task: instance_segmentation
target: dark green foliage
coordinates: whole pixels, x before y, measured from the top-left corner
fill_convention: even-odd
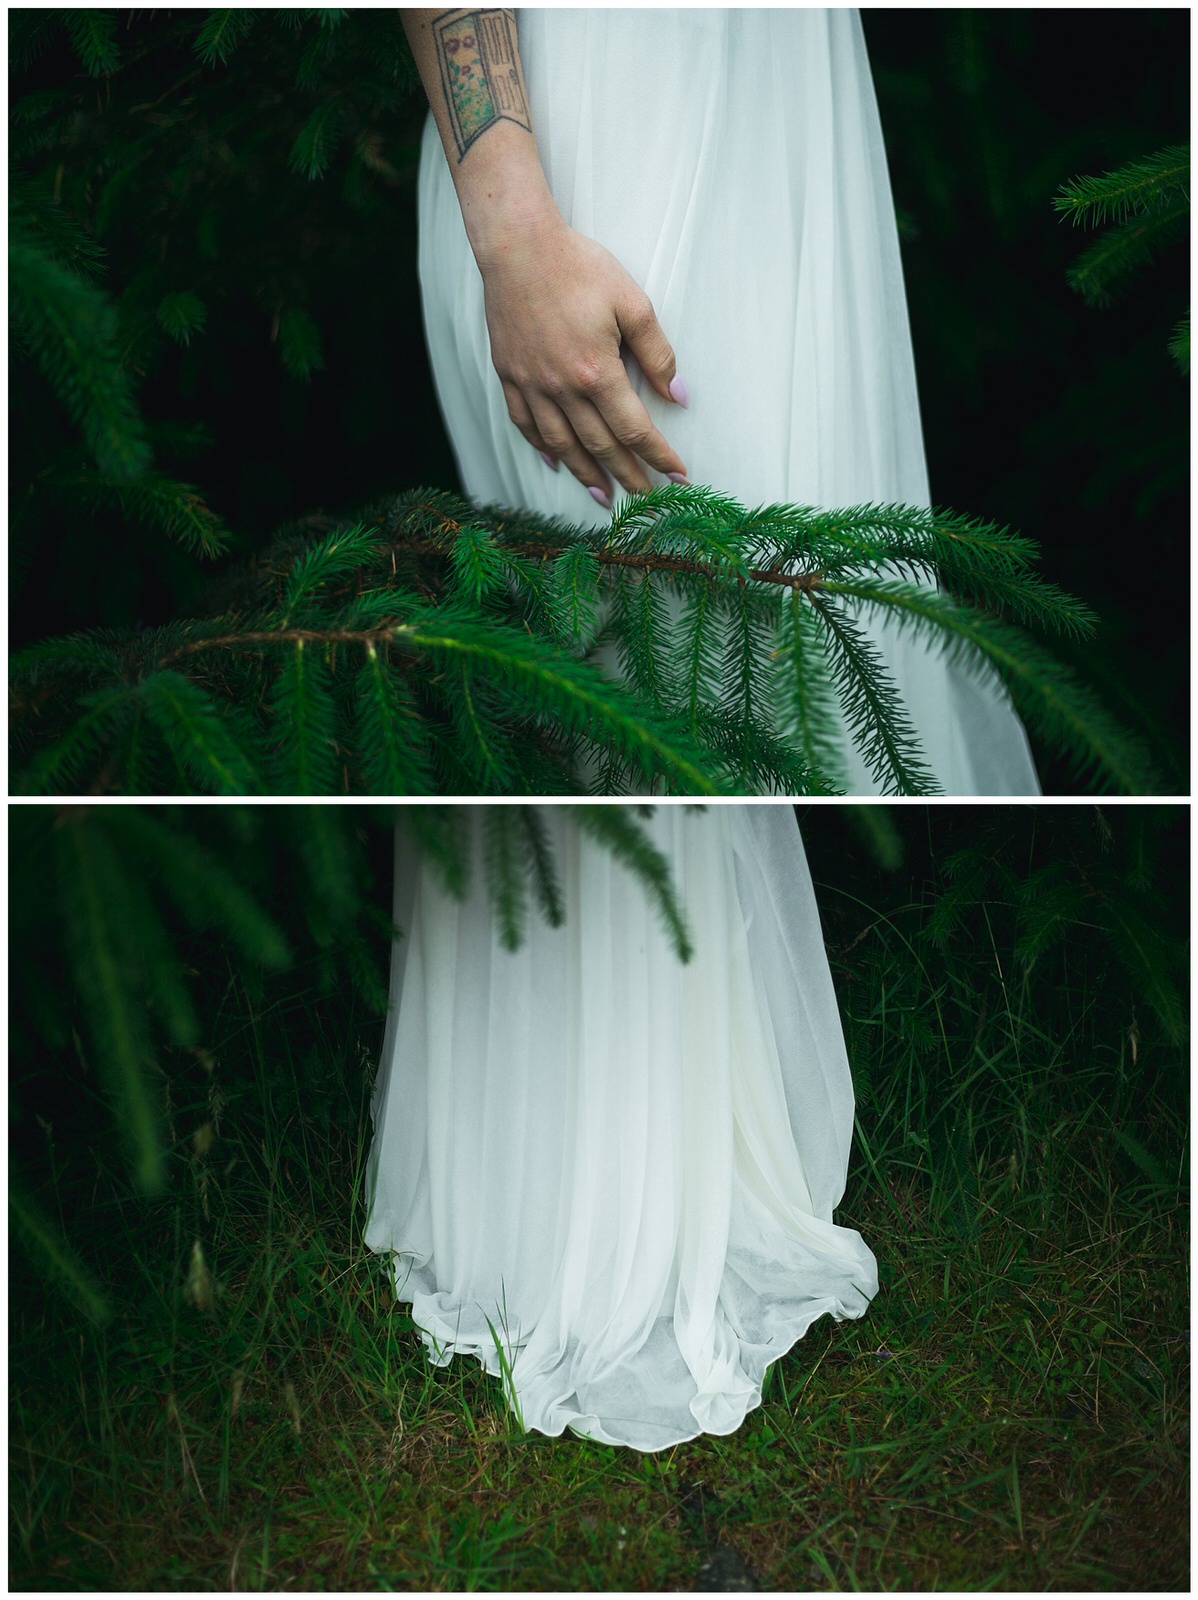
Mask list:
[[[115,477],[131,479],[146,469],[150,458],[143,425],[135,407],[129,376],[118,357],[116,316],[105,295],[76,270],[59,262],[22,216],[9,212],[9,289],[12,320],[17,336],[82,434],[99,468]]]
[[[64,500],[94,509],[110,506],[118,510],[127,525],[141,524],[148,530],[171,539],[192,555],[210,558],[226,551],[231,535],[194,486],[147,470],[131,481],[109,477],[85,467],[73,471],[66,465],[54,474],[52,492]]]
[[[105,250],[94,238],[59,206],[44,185],[34,179],[20,178],[9,186],[10,226],[24,227],[63,266],[85,278],[95,278],[103,271]]]
[[[297,137],[290,156],[290,166],[307,179],[320,178],[327,169],[344,131],[342,109],[335,99],[320,105],[313,111]]]
[[[86,9],[68,8],[56,13],[64,25],[72,45],[86,70],[93,77],[106,76],[118,70],[120,63],[116,40],[118,20],[117,10],[93,8]]]
[[[127,524],[140,524],[196,555],[211,557],[227,548],[227,530],[193,486],[152,470],[151,435],[139,413],[122,344],[126,341],[116,309],[93,279],[104,254],[33,181],[18,185],[10,198],[9,272],[11,321],[19,352],[33,362],[81,437],[86,454],[69,445],[55,451],[18,504],[13,522],[14,586],[19,590],[31,544],[44,532],[40,522],[69,510],[76,530],[96,508],[113,508]],[[184,345],[205,324],[205,308],[194,294],[182,292],[162,297],[154,313],[161,330]]]
[[[200,684],[171,669],[151,671],[138,683],[136,691],[128,696],[120,729],[128,750],[135,751],[140,764],[145,762],[143,743],[146,733],[156,735],[170,761],[178,792],[194,791],[236,794],[259,792],[263,786],[253,760],[238,737],[235,714],[224,717]]]
[[[581,806],[575,809],[579,825],[612,852],[615,859],[621,862],[638,877],[653,900],[681,960],[688,960],[693,951],[692,937],[685,920],[684,911],[675,897],[668,863],[649,842],[638,824],[635,812],[631,808],[612,806]]]
[[[10,1225],[15,1238],[46,1280],[61,1291],[88,1320],[102,1326],[111,1316],[110,1303],[95,1278],[68,1244],[60,1231],[26,1195],[10,1187],[7,1195]]]
[[[1169,342],[1169,352],[1176,362],[1183,375],[1188,377],[1190,373],[1190,315],[1188,311],[1179,321]]]
[[[314,373],[323,369],[325,365],[319,328],[310,314],[300,306],[288,306],[280,313],[278,323],[278,338],[280,354],[287,370],[292,376],[305,381]]]
[[[162,535],[196,555],[214,556],[228,544],[223,522],[193,483],[175,482],[172,458],[182,456],[179,424],[169,424],[160,404],[163,378],[178,390],[175,413],[196,416],[196,390],[207,390],[216,433],[231,423],[247,357],[240,319],[291,380],[307,382],[325,367],[324,302],[315,309],[310,260],[352,257],[355,219],[398,184],[415,76],[396,14],[312,10],[160,12],[50,10],[12,14],[9,54],[19,76],[13,88],[10,189],[10,294],[13,336],[13,590],[37,572],[44,592],[47,566],[72,615],[95,616],[88,575],[126,618],[149,614],[159,585],[176,594],[194,591],[197,579],[162,549]],[[354,174],[347,188],[312,201],[312,179],[326,168],[334,128],[344,147],[337,159]],[[238,434],[237,453],[270,451],[257,416]],[[302,170],[288,178],[288,152],[294,147]]]
[[[185,345],[190,343],[192,334],[203,330],[206,320],[206,310],[197,296],[186,291],[166,295],[159,303],[157,316],[164,329],[178,342]]]
[[[1178,202],[1188,200],[1190,169],[1190,151],[1187,145],[1166,148],[1142,160],[1131,162],[1100,177],[1081,177],[1064,186],[1054,202],[1055,209],[1075,221],[1098,225],[1109,222],[1121,224],[1137,216],[1159,216],[1171,213]]]
[[[165,1182],[166,1148],[159,1109],[160,1057],[171,1049],[197,1055],[210,1046],[195,1005],[183,950],[196,931],[219,944],[250,986],[295,962],[297,944],[325,994],[349,983],[375,1011],[385,1008],[390,920],[368,896],[373,888],[364,825],[377,826],[374,816],[332,806],[154,810],[146,807],[47,807],[15,809],[11,822],[13,929],[17,942],[18,1040],[41,1039],[49,1053],[63,1048],[69,1021],[82,1057],[97,1073],[126,1147],[136,1188],[153,1193]],[[563,920],[556,866],[538,807],[494,807],[481,815],[453,806],[402,807],[394,819],[413,847],[431,857],[451,893],[464,894],[469,882],[471,829],[483,830],[486,881],[503,941],[511,949],[523,939],[532,900],[554,926]],[[640,880],[682,959],[692,948],[667,863],[649,840],[635,809],[580,805],[572,811],[577,823]],[[29,1227],[39,1239],[48,1227],[33,1220]]]
[[[195,37],[194,48],[199,59],[207,66],[224,65],[233,51],[249,32],[255,20],[255,12],[248,8],[212,10]]]
[[[1134,809],[1114,822],[1109,811],[1073,812],[1066,827],[1044,818],[1026,856],[1020,860],[1014,843],[1021,831],[1019,820],[996,809],[975,830],[976,837],[966,846],[950,851],[943,860],[944,887],[927,922],[928,935],[944,949],[977,914],[978,905],[1001,905],[1011,920],[1010,948],[1025,972],[1061,956],[1084,928],[1088,939],[1100,938],[1121,967],[1124,987],[1154,1013],[1163,1037],[1172,1045],[1182,1045],[1187,1033],[1186,977],[1187,955],[1176,918],[1163,919],[1160,906],[1162,833],[1168,814],[1158,809]]]
[[[549,926],[560,927],[565,916],[558,875],[541,806],[528,805],[488,806],[471,817],[471,826],[481,829],[486,878],[501,941],[508,950],[518,949],[526,933],[530,896]],[[637,878],[660,917],[679,959],[688,961],[694,948],[667,861],[650,840],[640,823],[651,807],[571,805],[570,822],[597,841]],[[465,831],[455,817],[455,832],[445,836],[454,853],[447,861],[437,855],[447,887],[459,894],[464,891]],[[403,808],[397,812],[398,825],[419,844],[428,834],[429,822],[415,814],[437,808]]]
[[[1038,629],[1083,635],[1093,626],[1087,609],[1036,576],[1030,542],[986,523],[898,506],[820,512],[778,505],[750,511],[711,491],[669,486],[632,498],[598,531],[466,503],[433,490],[400,497],[309,542],[289,535],[215,590],[211,612],[142,634],[81,636],[37,646],[12,664],[19,790],[49,794],[78,786],[112,792],[425,793],[522,794],[586,792],[829,793],[839,788],[839,741],[851,738],[885,793],[933,793],[933,781],[895,687],[861,619],[885,616],[978,672],[996,667],[1024,718],[1094,782],[1135,792],[1153,782],[1141,749],[1039,641],[971,602],[1000,606]],[[938,579],[952,584],[955,597],[927,586]],[[608,675],[613,652],[625,683]]]
[[[1154,1209],[1175,1206],[1187,1180],[1188,1155],[1175,1139],[1163,1161],[1156,1141],[1171,1116],[1185,1117],[1186,1085],[1171,1065],[1184,1059],[1188,1031],[1188,855],[1182,811],[1163,808],[940,807],[921,827],[897,815],[914,893],[896,909],[874,909],[876,875],[862,871],[855,884],[829,853],[819,830],[803,820],[815,874],[832,873],[839,891],[822,907],[856,1082],[862,1151],[877,1177],[883,1148],[892,1186],[899,1167],[924,1174],[944,1222],[965,1241],[984,1225],[979,1197],[985,1173],[1008,1169],[1012,1190],[1051,1191],[1064,1181],[1054,1140],[1054,1105],[1069,1086],[1077,1087],[1084,1135],[1114,1155],[1123,1181]],[[1093,1072],[1103,1076],[1101,1104],[1081,1088]],[[897,1095],[892,1054],[896,1048],[907,1063]]]
[[[1046,577],[1091,601],[1104,620],[1102,640],[1066,652],[1123,720],[1176,729],[1167,792],[1188,794],[1189,589],[1165,582],[1158,603],[1125,578],[1129,540],[1161,575],[1182,572],[1189,561],[1191,443],[1187,393],[1165,348],[1191,293],[1185,247],[1170,248],[1099,316],[1069,287],[1067,273],[1089,241],[1053,210],[1053,196],[1077,174],[1116,172],[1187,139],[1191,115],[1191,13],[1162,10],[973,9],[924,10],[867,8],[861,14],[876,85],[900,229],[932,495],[1033,533],[1042,549]],[[1048,792],[1064,792],[1063,775],[1041,748],[1037,760]],[[1086,68],[1061,71],[1082,52]]]
[[[1108,306],[1163,249],[1188,238],[1190,157],[1188,145],[1166,148],[1143,160],[1129,163],[1099,178],[1083,177],[1063,187],[1053,202],[1056,209],[1075,223],[1115,224],[1090,246],[1068,273],[1068,281],[1092,306]],[[1188,315],[1175,333],[1169,349],[1183,372],[1188,372]]]
[[[79,1030],[81,1053],[96,1071],[115,1110],[115,1120],[128,1147],[137,1186],[152,1191],[163,1185],[165,1173],[155,1059],[163,1044],[186,1049],[198,1046],[201,1030],[167,919],[202,928],[215,925],[245,961],[276,968],[288,961],[286,942],[270,917],[217,856],[205,851],[183,830],[171,830],[150,813],[111,808],[101,810],[40,808],[24,810],[11,829],[14,926],[30,964],[22,982],[21,1012],[45,1033],[47,1047],[61,1049],[68,1016]],[[65,1002],[64,979],[72,996]]]

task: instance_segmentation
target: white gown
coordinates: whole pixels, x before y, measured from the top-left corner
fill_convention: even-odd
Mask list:
[[[670,861],[697,947],[692,962],[681,965],[636,879],[575,827],[565,806],[549,812],[567,913],[560,930],[533,917],[521,949],[507,953],[496,936],[478,859],[468,899],[457,903],[403,847],[397,853],[395,922],[408,933],[394,948],[391,1004],[376,1094],[367,1186],[369,1249],[394,1253],[394,1278],[435,1362],[471,1353],[499,1378],[523,1426],[655,1451],[704,1432],[731,1433],[760,1400],[763,1374],[819,1316],[860,1317],[877,1288],[875,1260],[859,1234],[831,1221],[844,1186],[853,1116],[852,1085],[814,898],[792,807],[760,804],[659,807],[647,827]]]
[[[549,185],[565,220],[609,249],[648,293],[691,392],[688,411],[658,400],[634,366],[632,375],[656,423],[686,463],[691,478],[753,505],[782,501],[829,508],[871,502],[929,503],[901,266],[883,143],[859,18],[852,10],[544,8],[518,11],[518,34],[534,125]],[[466,491],[474,500],[522,506],[578,522],[602,523],[606,516],[565,469],[550,473],[512,424],[490,359],[481,281],[469,248],[446,159],[430,117],[419,176],[420,270],[427,336],[439,398]],[[948,794],[1019,794],[1039,791],[1024,731],[998,681],[955,668],[888,624],[871,624],[941,787]],[[845,765],[851,793],[872,792],[873,780],[846,740]]]

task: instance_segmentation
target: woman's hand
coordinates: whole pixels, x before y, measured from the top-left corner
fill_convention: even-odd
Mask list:
[[[526,440],[554,466],[560,459],[605,508],[611,505],[611,478],[633,492],[651,487],[645,464],[668,476],[684,480],[685,466],[652,423],[620,359],[622,347],[638,361],[647,379],[662,397],[686,406],[686,388],[676,376],[674,356],[646,296],[610,252],[571,228],[556,209],[538,154],[519,54],[514,12],[501,9],[446,11],[409,7],[400,14],[442,138],[470,243],[482,275],[493,362],[502,382],[511,418]]]
[[[621,356],[621,346],[634,356],[651,385],[663,398],[685,406],[688,393],[676,373],[674,355],[646,295],[608,250],[568,226],[554,210],[533,221],[525,215],[518,229],[507,228],[476,252],[483,281],[493,363],[501,379],[511,419],[531,446],[556,461],[561,460],[602,505],[610,506],[610,476],[631,492],[651,487],[645,464],[674,479],[685,479],[685,466],[654,425],[631,384]]]

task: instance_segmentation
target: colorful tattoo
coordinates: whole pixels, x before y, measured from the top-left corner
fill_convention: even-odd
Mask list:
[[[449,118],[461,160],[472,143],[499,120],[510,120],[531,132],[531,120],[523,92],[517,63],[514,13],[503,10],[446,13],[436,19],[433,30]]]

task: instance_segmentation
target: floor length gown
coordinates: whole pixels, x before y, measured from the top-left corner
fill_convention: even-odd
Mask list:
[[[533,121],[549,186],[565,220],[609,249],[649,295],[691,393],[689,410],[663,402],[630,370],[654,420],[686,463],[691,478],[755,506],[779,501],[830,508],[872,502],[929,503],[903,281],[884,148],[859,18],[852,9],[544,9],[518,11],[518,35]],[[605,520],[583,487],[564,470],[550,472],[512,424],[490,359],[481,281],[469,247],[446,159],[430,117],[419,180],[420,270],[426,332],[438,394],[465,490],[474,500],[523,506],[579,523]],[[886,622],[870,623],[942,790],[949,794],[1035,793],[1038,786],[1024,731],[997,679],[954,666]],[[844,766],[850,793],[871,793],[875,782],[845,737]]]
[[[367,1246],[392,1256],[397,1295],[408,1302],[434,1362],[469,1353],[500,1378],[523,1426],[655,1451],[702,1433],[731,1433],[760,1400],[763,1374],[819,1316],[860,1317],[877,1288],[875,1260],[859,1234],[831,1221],[845,1182],[853,1113],[852,1084],[814,896],[792,807],[757,803],[709,807],[659,806],[646,827],[671,864],[696,946],[690,963],[681,964],[637,880],[573,824],[568,807],[546,808],[567,912],[561,929],[534,918],[517,952],[501,948],[477,858],[467,899],[451,899],[432,871],[397,848],[395,922],[408,935],[397,941],[367,1180]]]

